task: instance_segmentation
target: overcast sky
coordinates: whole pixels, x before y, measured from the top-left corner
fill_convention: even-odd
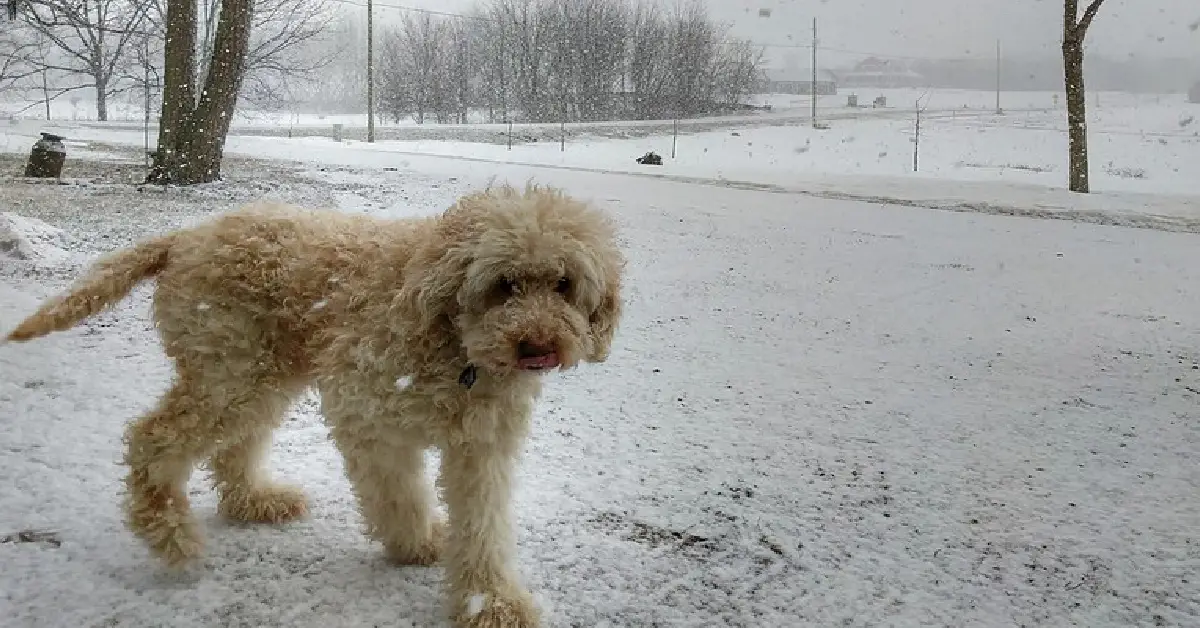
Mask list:
[[[997,37],[1010,52],[1050,52],[1057,51],[1061,28],[1062,0],[706,0],[714,18],[731,23],[735,34],[763,44],[809,44],[812,17],[818,17],[821,43],[829,47],[855,51],[924,57],[993,56]],[[1200,0],[1107,0],[1089,35],[1090,49],[1103,51],[1108,56],[1200,56]],[[447,11],[462,11],[474,5],[474,0],[378,0],[383,4],[391,3]],[[759,18],[759,9],[772,9],[771,18]],[[835,54],[830,51],[829,56],[861,58],[862,54]],[[664,5],[676,0],[660,0]]]

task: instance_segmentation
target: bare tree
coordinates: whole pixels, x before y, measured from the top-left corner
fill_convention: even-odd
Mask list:
[[[1079,0],[1064,0],[1064,15],[1062,44],[1069,141],[1069,188],[1072,192],[1085,193],[1090,192],[1088,154],[1088,139],[1086,115],[1086,95],[1084,79],[1084,43],[1087,31],[1105,0],[1091,0],[1081,16],[1079,12]]]
[[[406,77],[407,63],[406,43],[402,32],[398,29],[385,29],[380,34],[378,67],[379,68],[377,89],[382,113],[390,116],[394,122],[398,123],[405,117],[413,114],[413,86]]]
[[[408,112],[418,124],[423,124],[429,116],[435,116],[439,122],[445,122],[454,109],[451,99],[452,91],[447,71],[448,41],[452,45],[450,24],[445,20],[426,13],[407,15],[398,30],[385,33],[380,60],[381,78],[385,88],[380,95],[386,106],[398,119],[400,112]]]
[[[469,35],[473,54],[477,62],[477,89],[476,98],[479,106],[486,107],[489,122],[503,121],[508,119],[513,71],[511,64],[513,35],[510,31],[510,23],[502,19],[504,15],[493,6],[486,9],[476,9],[469,20]]]
[[[78,89],[94,89],[96,112],[99,120],[108,120],[108,99],[122,89],[119,83],[130,57],[130,52],[146,34],[144,27],[147,4],[138,0],[23,0],[21,10],[27,24],[52,45],[56,54],[45,56],[42,61],[42,70],[85,78],[82,82],[55,90],[53,97]]]
[[[545,31],[552,51],[546,67],[548,82],[553,88],[557,116],[567,120],[596,120],[611,114],[615,110],[614,94],[622,82],[629,17],[627,4],[620,0],[553,0],[547,2],[539,28]]]
[[[654,118],[668,107],[666,95],[671,78],[671,47],[669,27],[657,4],[640,4],[636,10],[632,21],[628,68],[630,86],[633,91],[635,116],[639,118]]]
[[[634,11],[630,26],[628,72],[629,82],[634,92],[634,116],[642,118],[693,115],[708,113],[735,104],[751,92],[761,67],[761,55],[749,43],[728,38],[727,28],[712,22],[702,1],[694,0],[677,6],[666,16],[655,4],[642,4]]]
[[[476,63],[477,56],[473,46],[471,25],[460,21],[449,25],[449,36],[446,41],[447,50],[444,58],[445,90],[448,112],[453,122],[460,124],[468,124],[470,110],[477,102],[475,91],[479,70]]]
[[[314,45],[323,36],[331,33],[336,15],[331,8],[333,0],[256,0],[253,4],[253,19],[241,96],[247,101],[262,105],[277,104],[300,83],[316,79],[313,73],[333,62],[340,47],[333,50]],[[211,63],[222,0],[197,0],[197,48],[205,53],[195,56],[196,68],[192,76],[198,81],[196,88],[205,80]],[[137,0],[155,7],[148,11],[148,29],[165,38],[165,0]]]
[[[552,43],[554,34],[548,26],[549,3],[536,0],[497,0],[496,10],[506,25],[506,30],[509,35],[508,45],[514,102],[527,119],[538,121],[549,120],[556,108],[551,105],[551,86],[550,67],[552,63]]]
[[[330,31],[335,16],[328,0],[256,0],[249,49],[246,62],[246,75],[243,96],[253,103],[277,102],[288,89],[289,84],[310,78],[312,73],[334,61],[333,55],[313,55],[306,48]],[[217,0],[206,0],[211,4],[216,4]]]
[[[197,7],[194,0],[167,0],[163,103],[159,127],[159,137],[154,166],[147,177],[147,181],[185,185],[214,181],[219,178],[225,140],[233,117],[245,73],[253,16],[253,0],[223,0],[211,50],[212,60],[198,98],[195,86],[196,59]]]
[[[574,99],[572,93],[572,70],[577,64],[575,58],[579,53],[575,46],[576,42],[571,31],[575,19],[573,2],[569,0],[549,0],[540,4],[537,30],[540,35],[539,39],[545,43],[538,45],[548,49],[549,53],[544,66],[545,84],[547,88],[545,98],[549,101],[535,119],[546,120],[564,121],[570,117],[569,109]]]
[[[762,48],[757,48],[749,41],[732,41],[719,51],[712,69],[713,77],[711,81],[715,88],[714,97],[719,104],[726,106],[736,105],[752,94],[763,79],[763,69],[764,61]]]
[[[359,21],[344,14],[328,24],[324,33],[314,38],[298,52],[299,62],[296,66],[307,69],[302,74],[307,80],[289,82],[289,90],[293,97],[323,111],[361,111],[364,100],[362,95],[366,92],[364,31]]]
[[[630,8],[626,2],[613,2],[609,0],[584,0],[579,32],[581,36],[581,53],[577,58],[576,74],[578,83],[578,98],[581,120],[598,120],[620,113],[622,103],[614,99],[614,95],[621,93],[624,80],[625,56],[630,24]]]
[[[38,67],[35,61],[38,54],[38,43],[34,34],[27,29],[16,27],[0,29],[0,91],[11,89],[21,84],[24,80],[37,74]]]
[[[688,4],[679,6],[671,17],[670,35],[671,47],[671,93],[673,100],[672,106],[674,115],[691,115],[709,110],[713,105],[715,87],[712,73],[721,39],[715,24],[710,20],[703,0],[691,0]]]

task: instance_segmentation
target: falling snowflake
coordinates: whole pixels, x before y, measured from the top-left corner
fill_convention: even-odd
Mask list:
[[[469,598],[466,611],[468,617],[473,617],[482,612],[487,600],[486,594],[474,594]]]

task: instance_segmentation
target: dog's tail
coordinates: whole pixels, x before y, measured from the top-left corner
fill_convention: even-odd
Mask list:
[[[110,253],[99,259],[69,291],[43,304],[39,310],[24,320],[6,336],[6,341],[26,341],[69,328],[122,299],[142,281],[158,274],[166,265],[175,236],[167,235],[128,248]]]

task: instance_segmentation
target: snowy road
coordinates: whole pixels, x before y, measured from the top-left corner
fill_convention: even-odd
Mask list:
[[[425,191],[420,211],[430,211],[492,174],[519,181],[531,175],[607,205],[620,217],[630,262],[627,315],[609,363],[555,378],[538,413],[519,492],[521,568],[542,602],[550,626],[1194,626],[1200,624],[1200,303],[1197,235],[868,204],[629,177],[431,160],[426,175],[353,169],[319,174],[345,187],[345,208],[395,214],[413,211],[396,197],[353,187],[391,179]],[[0,347],[0,535],[26,528],[57,531],[62,543],[0,543],[0,617],[4,626],[439,626],[439,570],[390,568],[361,534],[341,465],[310,399],[297,408],[278,437],[272,461],[280,476],[304,483],[313,499],[311,519],[285,528],[236,528],[213,518],[213,498],[198,475],[194,483],[210,537],[205,569],[184,581],[165,578],[118,521],[119,437],[123,422],[146,407],[165,382],[165,364],[148,327],[144,290],[113,315],[33,344]],[[9,328],[54,286],[6,276],[0,283],[0,327]]]

